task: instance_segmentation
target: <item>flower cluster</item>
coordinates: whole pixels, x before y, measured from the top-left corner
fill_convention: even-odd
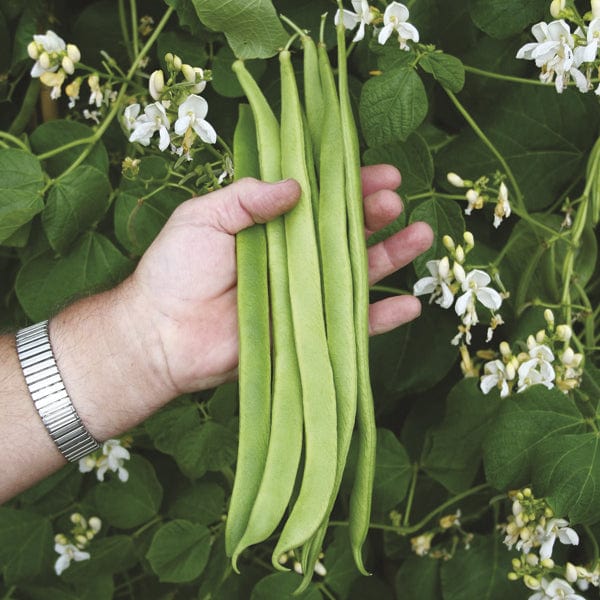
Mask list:
[[[126,461],[130,459],[130,454],[126,447],[131,443],[129,439],[120,440],[116,439],[110,439],[103,443],[101,449],[79,460],[79,471],[83,473],[90,472],[95,469],[98,481],[104,481],[104,477],[107,471],[116,472],[120,481],[125,482],[129,479],[129,474],[124,465]]]
[[[548,327],[528,337],[525,350],[514,353],[505,340],[499,346],[500,356],[484,364],[480,387],[485,395],[493,388],[499,388],[501,397],[506,397],[513,391],[521,392],[533,385],[541,384],[550,389],[555,386],[566,394],[581,384],[583,355],[574,351],[569,344],[572,334],[570,326],[563,324],[555,326],[553,313],[548,308],[544,313]]]
[[[419,32],[412,24],[408,23],[409,11],[405,5],[395,1],[388,5],[382,15],[377,8],[369,6],[368,0],[351,0],[355,12],[344,9],[343,11],[337,10],[335,17],[336,26],[341,20],[345,28],[351,30],[358,26],[357,31],[353,39],[354,43],[364,38],[366,25],[383,25],[377,28],[377,38],[379,43],[384,45],[393,34],[397,36],[401,50],[410,51],[407,41],[419,42]]]
[[[53,100],[60,97],[63,84],[67,76],[74,73],[76,63],[80,61],[81,55],[77,46],[73,44],[68,44],[53,31],[49,30],[43,35],[34,35],[27,48],[29,56],[36,61],[31,70],[31,77],[38,78],[47,86],[52,88],[50,95]]]
[[[573,6],[567,8],[565,0],[553,0],[551,7],[551,14],[557,20],[547,23],[542,21],[534,25],[531,31],[537,42],[527,43],[519,49],[516,56],[518,59],[533,60],[541,70],[539,77],[543,83],[554,83],[557,92],[561,93],[572,79],[579,91],[585,93],[593,89],[592,79],[594,71],[599,72],[598,47],[600,40],[600,11],[592,1],[592,12],[588,14],[591,19],[587,25]],[[565,19],[575,20],[576,28],[572,33],[570,24]],[[600,95],[600,84],[595,89],[595,94]]]
[[[80,513],[74,513],[70,515],[70,520],[73,525],[69,536],[61,533],[56,535],[54,539],[55,543],[54,549],[59,555],[54,565],[54,569],[57,575],[61,575],[70,565],[72,561],[77,562],[90,559],[90,553],[85,551],[90,542],[100,530],[102,524],[100,518],[93,516],[86,520]]]
[[[493,281],[489,274],[480,269],[465,270],[466,255],[474,248],[474,240],[471,232],[465,232],[464,236],[465,246],[455,244],[450,236],[444,236],[443,242],[450,255],[438,260],[430,260],[425,264],[431,275],[420,279],[414,284],[413,291],[414,296],[430,294],[430,303],[434,301],[443,308],[448,309],[454,304],[455,312],[461,319],[461,324],[458,328],[459,332],[452,341],[453,345],[458,345],[464,336],[466,344],[471,344],[471,328],[479,323],[479,317],[477,309],[479,303],[491,312],[487,340],[490,340],[496,327],[504,323],[501,316],[497,311],[501,306],[503,299],[503,295],[488,285]],[[454,260],[451,268],[450,264],[450,258]]]
[[[468,551],[474,535],[463,530],[460,519],[462,515],[459,508],[455,513],[451,513],[443,516],[439,519],[437,527],[434,528],[410,539],[411,547],[412,551],[418,556],[428,556],[433,559],[450,560],[459,544],[461,544]],[[395,525],[399,525],[398,512],[390,515]],[[436,538],[436,545],[432,547],[433,539]]]
[[[204,143],[213,144],[217,141],[217,133],[205,118],[208,112],[208,103],[200,94],[205,88],[207,82],[210,78],[210,73],[200,68],[183,63],[180,57],[169,53],[165,57],[168,71],[167,80],[162,70],[154,70],[149,79],[149,94],[155,101],[143,107],[138,103],[131,104],[124,111],[123,124],[128,133],[130,142],[136,142],[147,147],[158,133],[158,149],[164,151],[170,147],[172,152],[192,161],[191,149],[197,137]]]
[[[467,201],[467,206],[464,211],[466,215],[470,215],[474,209],[481,209],[490,199],[490,191],[495,197],[494,219],[493,224],[495,228],[498,228],[504,219],[508,218],[511,214],[511,208],[508,197],[508,189],[499,173],[495,174],[495,182],[498,188],[488,187],[489,177],[483,176],[475,181],[466,180],[455,173],[451,172],[447,174],[447,181],[454,186],[460,188],[468,188],[465,194],[465,198]]]
[[[299,574],[303,576],[303,571],[301,563],[296,556],[294,550],[291,550],[286,553],[282,554],[279,559],[279,563],[283,565],[287,564],[291,559],[294,571]],[[327,573],[326,568],[322,562],[323,557],[324,559],[324,554],[321,552],[318,559],[315,564],[314,571],[315,574],[321,577],[325,577]]]
[[[597,586],[600,581],[600,574],[588,571],[584,566],[578,567],[568,562],[564,569],[558,567],[552,557],[553,550],[556,542],[566,545],[579,545],[579,536],[566,519],[556,517],[544,498],[536,498],[529,487],[508,493],[512,502],[511,513],[505,523],[499,527],[505,535],[504,543],[510,551],[513,548],[521,552],[521,556],[512,560],[512,570],[507,577],[514,582],[521,579],[526,587],[535,592],[528,600],[552,600],[557,599],[586,600],[581,596],[576,594],[570,583],[576,583],[583,590],[591,583]],[[565,572],[565,579],[554,576]]]

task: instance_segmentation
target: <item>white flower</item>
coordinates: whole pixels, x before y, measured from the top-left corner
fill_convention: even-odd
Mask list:
[[[540,80],[544,82],[551,82],[555,77],[555,87],[558,93],[562,92],[570,77],[573,77],[579,89],[583,92],[587,91],[588,84],[586,78],[576,67],[573,50],[575,43],[568,24],[562,19],[550,23],[540,22],[532,26],[532,33],[538,42],[525,44],[517,53],[516,58],[536,61],[537,66],[541,68]]]
[[[70,565],[71,561],[77,562],[90,559],[90,553],[82,551],[72,544],[63,544],[56,542],[54,548],[54,550],[60,555],[54,565],[54,570],[59,577],[65,569],[66,570]]]
[[[179,107],[178,112],[178,118],[174,125],[175,134],[184,135],[190,127],[199,136],[201,140],[207,143],[214,144],[217,139],[217,134],[213,127],[205,120],[208,110],[208,104],[205,99],[192,93]]]
[[[514,378],[514,373],[508,373],[506,366],[501,360],[497,359],[484,364],[484,374],[481,378],[480,383],[480,387],[483,393],[487,394],[492,388],[497,387],[500,389],[500,396],[503,398],[509,395],[509,387],[507,382]]]
[[[125,461],[130,459],[130,454],[128,450],[121,445],[119,440],[115,439],[108,439],[103,445],[102,449],[103,455],[98,461],[97,477],[99,481],[103,481],[107,470],[117,472],[119,478],[123,483],[128,480],[129,474],[123,465]]]
[[[508,190],[506,186],[503,181],[500,185],[499,190],[498,201],[495,207],[494,216],[494,221],[493,225],[497,229],[502,222],[502,220],[509,217],[511,213],[511,207],[508,198]]]
[[[365,26],[370,24],[373,19],[373,15],[371,11],[367,0],[352,0],[352,4],[355,12],[344,9],[341,14],[344,27],[350,30],[354,29],[358,25],[359,25],[358,29],[353,39],[353,42],[358,42],[364,38],[365,30]],[[340,10],[338,10],[335,15],[334,21],[336,26],[340,23]]]
[[[148,146],[155,132],[159,132],[159,150],[164,151],[169,145],[170,139],[169,132],[170,124],[164,107],[161,103],[157,102],[145,107],[144,114],[137,118],[134,123],[134,127],[129,139],[130,142],[138,142],[144,146]]]
[[[541,344],[532,346],[529,351],[530,359],[525,361],[519,366],[518,370],[519,382],[518,380],[519,393],[532,385],[543,384],[550,390],[553,386],[553,382],[556,376],[552,363],[554,359],[554,355],[551,349],[545,345]]]
[[[541,544],[539,554],[541,559],[543,560],[551,557],[554,544],[557,537],[562,544],[569,545],[579,545],[579,537],[575,530],[569,527],[569,523],[566,519],[554,518],[548,521],[545,527],[538,526],[537,531],[538,540]]]
[[[431,274],[431,276],[419,279],[414,285],[412,293],[416,296],[427,294],[432,294],[430,298],[430,302],[434,301],[443,308],[449,308],[452,304],[454,300],[454,295],[449,286],[451,282],[452,278],[449,267],[449,261],[447,256],[440,260],[431,260],[426,263],[427,268]]]
[[[129,132],[135,128],[135,124],[141,109],[140,104],[136,103],[127,106],[124,111],[123,120],[124,126]]]
[[[33,37],[37,52],[37,59],[31,70],[30,76],[35,78],[40,76],[44,71],[56,71],[58,67],[58,63],[55,58],[50,60],[50,55],[64,52],[66,48],[64,40],[51,30],[48,30],[45,35],[34,35]],[[32,59],[36,54],[33,46],[27,48]]]
[[[160,100],[160,95],[164,88],[164,75],[162,70],[158,69],[153,72],[150,76],[149,81],[149,92],[154,100]]]
[[[84,109],[82,114],[84,118],[94,121],[96,124],[100,124],[100,112],[96,110],[91,111],[87,109]]]
[[[88,77],[88,85],[91,91],[90,97],[88,103],[89,104],[95,104],[97,108],[101,108],[104,96],[103,92],[99,84],[99,79],[98,75],[94,74]]]
[[[480,301],[485,307],[491,310],[495,310],[499,309],[502,303],[502,297],[495,289],[486,286],[491,282],[490,276],[483,271],[475,269],[466,275],[461,285],[462,289],[465,292],[457,299],[455,307],[456,313],[460,316],[468,312],[470,306],[474,306],[475,299]],[[476,320],[470,324],[476,324]]]
[[[479,193],[474,189],[468,189],[464,197],[468,200],[468,204],[464,211],[466,215],[471,215],[473,209],[478,209],[482,208],[483,204],[483,199]]]
[[[406,43],[407,39],[415,42],[419,42],[419,33],[415,27],[407,22],[409,15],[409,9],[404,5],[397,2],[392,2],[385,10],[383,18],[384,26],[379,33],[378,42],[383,45],[387,42],[393,31],[397,31],[401,49],[408,51],[409,47]]]
[[[550,583],[546,578],[542,578],[541,585],[541,591],[539,591],[530,596],[528,600],[585,600],[585,598],[575,593],[572,587],[565,580],[558,578],[554,578]]]

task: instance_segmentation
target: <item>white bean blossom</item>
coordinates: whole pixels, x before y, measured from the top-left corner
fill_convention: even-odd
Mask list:
[[[58,36],[55,32],[49,30],[43,35],[33,35],[34,40],[28,47],[28,52],[31,58],[36,60],[31,70],[30,76],[35,78],[40,77],[45,71],[56,71],[59,66],[58,62],[51,60],[50,55],[54,53],[56,54],[66,52],[66,44],[64,40]]]
[[[470,316],[467,326],[477,324],[478,320],[475,310],[476,299],[487,308],[491,310],[498,310],[502,303],[502,298],[499,292],[487,286],[491,281],[491,277],[486,273],[478,269],[474,269],[467,274],[461,283],[461,287],[464,293],[456,300],[455,309],[458,316]]]
[[[514,368],[511,373],[509,368],[501,360],[497,359],[484,364],[484,374],[481,378],[480,383],[480,387],[483,393],[486,394],[490,392],[490,390],[496,387],[500,390],[500,396],[503,398],[509,395],[510,390],[509,389],[508,382],[515,378]]]
[[[335,15],[334,21],[336,26],[338,25],[341,19],[345,28],[349,30],[353,30],[358,25],[357,31],[353,39],[354,42],[358,42],[364,38],[366,25],[369,25],[373,20],[373,14],[371,11],[367,0],[352,0],[352,5],[355,12],[344,9],[342,11],[338,10]]]
[[[207,143],[214,144],[217,139],[217,134],[213,127],[205,120],[208,110],[208,104],[206,100],[200,96],[192,94],[178,107],[178,118],[174,126],[175,133],[179,135],[185,135],[190,128],[199,136],[201,140]]]
[[[528,600],[586,600],[583,596],[576,594],[574,589],[564,580],[559,578],[555,578],[551,581],[545,578],[542,578],[541,583],[541,589],[530,596]]]
[[[518,369],[518,392],[523,391],[532,385],[541,384],[550,389],[554,386],[554,381],[556,376],[554,368],[551,363],[554,361],[554,355],[551,349],[546,345],[540,344],[531,346],[529,353],[530,359],[523,362]]]
[[[159,150],[164,151],[169,145],[170,141],[170,137],[169,133],[170,123],[163,105],[159,101],[145,107],[143,114],[135,119],[133,126],[133,130],[129,138],[129,142],[138,142],[145,146],[149,145],[154,134],[159,132]]]
[[[579,537],[575,530],[569,527],[569,523],[566,519],[556,518],[552,518],[547,521],[545,527],[538,526],[536,533],[539,541],[541,544],[539,553],[541,560],[546,559],[551,557],[555,541],[558,538],[561,543],[567,545],[579,545]]]
[[[450,271],[448,256],[440,260],[431,260],[426,263],[426,267],[431,275],[420,279],[414,284],[413,293],[416,296],[427,294],[431,294],[430,302],[434,301],[443,308],[449,308],[452,304],[454,300],[454,295],[449,285],[452,279],[452,275]]]
[[[125,461],[130,460],[130,454],[128,450],[122,446],[121,441],[117,439],[110,439],[103,443],[101,455],[91,454],[79,460],[79,471],[83,473],[90,472],[95,469],[98,481],[103,481],[107,471],[111,471],[117,473],[119,480],[123,482],[128,481],[129,473],[125,467]]]
[[[413,25],[407,22],[409,15],[409,11],[406,6],[398,2],[393,2],[386,7],[383,18],[383,27],[380,31],[378,37],[378,41],[381,45],[385,44],[394,31],[397,33],[401,49],[407,51],[410,49],[406,42],[410,40],[416,43],[419,41],[419,32]]]
[[[70,565],[72,561],[78,562],[90,559],[90,554],[77,548],[74,544],[56,542],[54,548],[55,552],[59,553],[59,558],[55,561],[54,568],[56,575],[60,576]]]

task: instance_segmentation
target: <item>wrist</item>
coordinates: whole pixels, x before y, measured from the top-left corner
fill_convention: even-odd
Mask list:
[[[58,366],[72,401],[83,423],[95,438],[101,441],[122,433],[139,423],[171,399],[172,394],[161,378],[161,366],[153,351],[157,342],[156,335],[145,321],[127,280],[114,289],[76,302],[50,320],[50,335]]]

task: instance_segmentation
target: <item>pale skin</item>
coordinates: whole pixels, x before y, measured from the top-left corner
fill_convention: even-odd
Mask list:
[[[50,338],[65,385],[84,424],[95,438],[102,441],[124,433],[180,394],[212,388],[236,377],[238,356],[236,289],[235,233],[255,223],[263,223],[287,211],[296,204],[300,188],[293,179],[272,184],[246,178],[223,189],[185,202],[175,211],[129,278],[112,290],[75,302],[50,320]],[[66,463],[46,431],[32,403],[17,360],[13,335],[0,336],[0,504],[62,467]],[[402,203],[396,191],[401,182],[400,174],[393,166],[375,165],[362,170],[366,235],[387,225],[402,212]],[[369,277],[372,284],[404,266],[430,246],[433,238],[428,224],[416,222],[369,250]],[[419,316],[421,303],[412,296],[397,296],[374,303],[370,309],[370,334],[384,333]]]

